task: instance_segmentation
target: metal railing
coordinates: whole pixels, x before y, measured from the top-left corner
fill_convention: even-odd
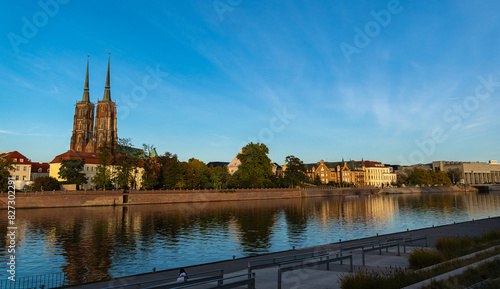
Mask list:
[[[428,243],[427,236],[425,235],[422,235],[413,237],[405,238],[403,241],[404,254],[405,252],[406,254],[406,247],[408,243],[411,244],[416,241],[426,240],[425,241],[425,247],[428,247]]]
[[[190,274],[187,276],[190,277],[181,283],[177,282],[178,276],[167,277],[163,278],[127,284],[114,286],[104,288],[107,289],[127,288],[131,289],[148,288],[152,286],[162,286],[157,288],[163,288],[167,289],[170,288],[174,288],[182,284],[188,284],[202,282],[207,281],[220,280],[223,278],[224,272],[221,268],[217,270],[214,270],[196,273]]]
[[[394,241],[396,242],[381,243],[381,244],[377,246],[373,246],[372,248],[363,248],[362,251],[362,265],[365,266],[365,253],[367,252],[374,251],[378,250],[380,256],[382,253],[382,249],[386,249],[386,252],[388,252],[388,249],[392,247],[397,247],[398,252],[398,256],[400,256],[400,245],[398,241]]]
[[[328,255],[328,251],[322,249],[322,251],[306,253],[285,256],[258,260],[248,262],[248,273],[252,273],[252,270],[266,268],[270,267],[279,266],[279,264],[283,262],[300,260],[313,257],[319,257]]]
[[[348,259],[350,260],[350,272],[353,272],[353,260],[352,255],[340,256],[339,258],[338,254],[335,258],[330,258],[329,256],[324,260],[320,257],[312,257],[308,259],[319,258],[321,260],[310,262],[304,263],[305,260],[291,261],[285,263],[294,263],[301,262],[301,264],[289,266],[287,267],[279,268],[278,273],[278,289],[281,289],[282,283],[282,274],[286,272],[309,267],[314,267],[319,265],[326,264],[327,270],[330,270],[330,262],[337,262],[339,261],[342,265],[342,261]]]
[[[214,288],[235,288],[246,285],[248,289],[255,289],[255,273],[246,273],[238,275],[224,278],[216,279],[209,281],[197,281],[189,283],[185,282],[173,284],[177,286],[169,287],[164,287],[164,285],[158,285],[150,287],[146,287],[143,289],[161,289],[165,288],[174,289],[181,289],[193,287],[208,289]],[[242,280],[238,280],[232,281],[232,279],[243,278]],[[207,284],[208,287],[199,287]],[[211,284],[211,283],[217,282],[217,285]]]
[[[65,271],[60,273],[55,273],[22,277],[15,278],[15,281],[7,280],[0,280],[0,288],[5,289],[14,289],[37,288],[42,288],[47,289],[61,287],[69,284],[67,278],[66,280],[66,275]]]

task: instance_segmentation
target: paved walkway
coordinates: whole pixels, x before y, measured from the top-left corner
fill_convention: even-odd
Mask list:
[[[335,255],[341,246],[348,246],[384,241],[388,239],[411,235],[412,236],[423,235],[427,236],[429,246],[433,245],[440,236],[478,236],[490,230],[500,230],[500,217],[492,218],[416,230],[348,241],[340,243],[335,243],[290,251],[286,251],[250,257],[186,267],[186,271],[190,274],[219,269],[224,269],[224,277],[247,273],[248,262],[258,260],[325,250]],[[297,270],[285,273],[282,278],[282,288],[340,288],[338,281],[339,275],[349,273],[348,261],[341,265],[332,264],[328,272],[323,264],[317,268]],[[403,267],[408,266],[406,255],[401,247],[401,255],[397,256],[397,248],[393,247],[385,251],[380,255],[376,252],[367,253],[365,268],[382,270],[391,267]],[[103,288],[140,282],[168,277],[177,276],[178,268],[154,273],[149,273],[120,278],[112,280],[80,285],[71,288]],[[263,269],[255,270],[256,278],[256,288],[278,288],[278,267]],[[354,265],[356,270],[362,267],[361,250],[357,249],[352,251]],[[424,241],[417,241],[414,245],[423,246]],[[416,247],[408,247],[408,252]]]

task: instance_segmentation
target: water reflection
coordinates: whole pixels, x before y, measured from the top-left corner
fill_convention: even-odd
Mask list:
[[[289,249],[293,246],[303,247],[374,235],[461,221],[500,215],[500,194],[449,194],[362,196],[277,200],[165,205],[150,205],[123,207],[72,208],[16,210],[18,229],[18,249],[16,257],[21,260],[18,265],[18,277],[65,271],[74,284],[108,278],[151,271],[153,267],[163,269],[232,258]],[[0,220],[0,239],[5,245],[0,248],[1,258],[7,258],[7,217]],[[5,262],[1,262],[0,269],[6,273]]]

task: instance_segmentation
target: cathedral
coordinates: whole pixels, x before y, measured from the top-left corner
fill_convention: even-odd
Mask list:
[[[73,128],[70,146],[70,150],[82,152],[96,153],[100,145],[106,142],[110,144],[115,144],[117,140],[117,124],[116,103],[111,100],[110,85],[110,58],[108,58],[108,63],[106,80],[103,99],[98,101],[96,110],[95,103],[90,102],[89,91],[89,60],[87,60],[87,66],[83,96],[81,101],[76,103]]]

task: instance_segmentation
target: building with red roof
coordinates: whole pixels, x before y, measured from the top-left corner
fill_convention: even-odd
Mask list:
[[[17,190],[22,190],[28,181],[29,182],[31,179],[31,161],[25,156],[17,151],[13,151],[11,152],[7,151],[4,153],[0,153],[0,158],[9,158],[10,162],[13,167],[9,172],[12,178],[14,178]]]

